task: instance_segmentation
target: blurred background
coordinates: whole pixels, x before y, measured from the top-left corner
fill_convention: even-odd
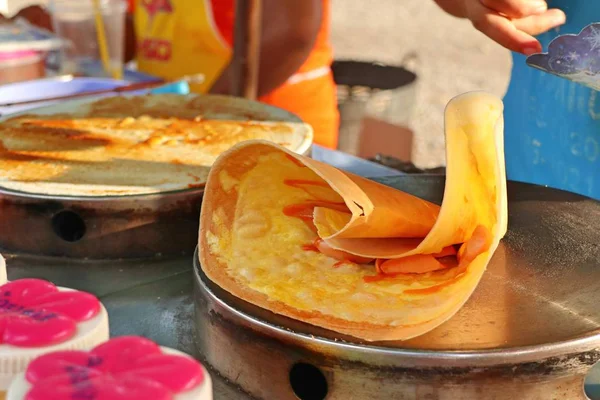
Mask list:
[[[468,21],[454,18],[446,14],[431,0],[378,0],[365,7],[364,0],[332,0],[332,38],[336,60],[353,60],[384,63],[388,66],[403,67],[408,71],[393,70],[388,72],[397,79],[382,78],[380,71],[365,70],[355,65],[341,65],[336,70],[336,80],[360,86],[353,105],[346,97],[345,87],[340,93],[342,120],[340,139],[340,150],[369,159],[384,149],[395,148],[385,153],[404,161],[409,161],[421,168],[433,168],[444,164],[443,111],[449,99],[458,94],[472,90],[485,90],[503,96],[508,85],[511,63],[509,52],[476,31]],[[28,5],[43,3],[45,0],[0,0],[0,12],[9,16]],[[397,86],[377,102],[371,101],[372,93],[364,93],[379,84]],[[351,119],[359,114],[356,109],[364,109],[369,102],[380,109],[371,111],[375,120]],[[368,136],[370,140],[361,144],[360,139]]]
[[[416,100],[408,124],[413,132],[412,161],[421,168],[431,168],[440,165],[444,159],[443,122],[443,110],[449,99],[458,94],[472,90],[486,90],[498,95],[503,95],[508,87],[511,64],[510,53],[475,30],[468,21],[454,18],[444,13],[433,1],[415,0],[379,0],[370,3],[367,9],[363,0],[333,0],[332,22],[332,39],[337,59],[373,60],[400,66],[407,55],[414,53],[417,59],[406,67],[417,74],[416,89]],[[360,35],[355,34],[360,29]]]

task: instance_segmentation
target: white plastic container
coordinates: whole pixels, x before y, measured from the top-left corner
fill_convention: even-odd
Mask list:
[[[0,84],[12,83],[17,82],[41,78],[45,76],[45,53],[31,50],[25,50],[23,51],[0,52]]]

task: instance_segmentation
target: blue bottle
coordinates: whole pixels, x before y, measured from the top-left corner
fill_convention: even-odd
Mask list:
[[[505,151],[508,179],[544,185],[600,199],[600,92],[535,69],[526,65],[526,57],[519,54],[513,54],[513,68],[509,88],[505,98]],[[600,21],[600,1],[574,0],[548,0],[549,7],[562,9],[566,14],[568,23],[538,37],[546,51],[550,41],[560,34],[577,34],[589,24]]]

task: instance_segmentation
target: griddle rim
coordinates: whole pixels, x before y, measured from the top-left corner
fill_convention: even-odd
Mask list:
[[[296,332],[288,328],[273,325],[268,322],[239,310],[229,304],[210,289],[208,282],[216,286],[204,273],[200,265],[197,247],[194,254],[194,275],[196,282],[195,288],[201,296],[204,296],[211,307],[222,316],[235,324],[254,330],[260,334],[303,348],[318,349],[325,355],[384,366],[389,365],[401,365],[405,367],[425,368],[430,367],[457,368],[490,367],[509,364],[538,363],[542,359],[582,354],[598,349],[600,345],[600,328],[587,334],[564,341],[537,345],[497,349],[464,351],[422,350],[394,348],[332,340],[301,332]]]

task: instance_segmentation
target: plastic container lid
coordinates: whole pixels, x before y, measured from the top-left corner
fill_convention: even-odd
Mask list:
[[[49,51],[57,49],[63,46],[64,42],[55,35],[50,32],[32,25],[23,18],[20,18],[11,23],[6,23],[0,24],[0,52],[4,53],[26,51]]]

